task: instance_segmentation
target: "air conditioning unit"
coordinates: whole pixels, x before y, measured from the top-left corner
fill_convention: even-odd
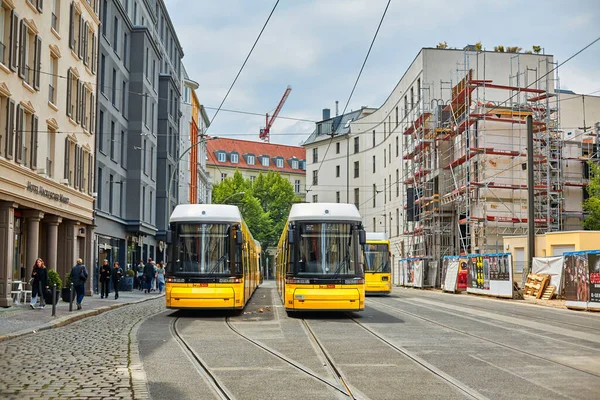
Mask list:
[[[64,178],[60,180],[61,185],[62,184],[69,185],[69,180],[66,178]]]

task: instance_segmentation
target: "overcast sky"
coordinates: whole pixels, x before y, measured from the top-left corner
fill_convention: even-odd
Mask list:
[[[334,115],[335,101],[339,100],[340,113],[346,102],[386,4],[387,0],[281,0],[251,57],[223,107],[229,109],[261,113],[273,111],[289,84],[293,89],[280,115],[311,120],[321,120],[321,108],[330,108]],[[485,49],[492,50],[496,45],[515,46],[530,49],[532,45],[540,45],[558,61],[562,62],[600,35],[600,0],[547,1],[507,0],[393,0],[348,109],[356,109],[362,106],[379,107],[389,94],[422,47],[434,47],[440,40],[458,48],[481,41]],[[165,0],[172,20],[185,53],[184,64],[191,79],[199,83],[197,94],[201,103],[207,107],[218,107],[257,36],[276,0]],[[600,41],[559,69],[561,88],[587,94],[600,89]],[[220,112],[209,130],[209,135],[258,141],[258,130],[265,124],[264,117]],[[314,123],[279,119],[273,124],[271,142],[297,145],[314,130]],[[209,110],[209,118],[213,116],[215,110]]]

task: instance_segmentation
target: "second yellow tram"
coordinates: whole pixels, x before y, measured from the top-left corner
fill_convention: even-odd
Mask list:
[[[278,244],[276,259],[277,289],[287,312],[300,311],[364,311],[365,290],[363,264],[363,246],[366,239],[359,212],[353,204],[326,203],[305,203],[293,205],[285,228]]]
[[[385,233],[381,232],[366,232],[365,259],[365,288],[366,294],[391,294],[392,282],[390,256],[390,242]]]

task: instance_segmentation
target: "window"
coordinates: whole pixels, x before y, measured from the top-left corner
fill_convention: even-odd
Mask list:
[[[400,234],[400,225],[399,210],[400,209],[396,208],[396,226],[397,236],[401,235]]]
[[[116,53],[118,53],[118,41],[119,21],[117,16],[114,17],[113,26],[113,41],[112,45],[115,52]]]
[[[50,63],[50,75],[49,92],[48,101],[51,103],[56,105],[57,97],[56,89],[58,84],[58,60],[51,52]]]
[[[103,206],[103,196],[102,198],[103,190],[103,184],[102,180],[103,174],[102,168],[99,168],[98,170],[96,183],[97,199],[97,205],[98,209],[102,210]]]
[[[387,137],[386,124],[384,119],[383,124],[383,130],[384,136],[383,138],[385,139]]]
[[[421,90],[421,80],[422,79],[418,78],[417,83],[417,102],[420,102]]]
[[[239,161],[239,157],[237,153],[231,153],[230,155],[230,159],[232,163],[238,163]]]
[[[250,180],[253,184],[255,182],[256,178],[257,177],[253,175],[251,177],[250,175]]]
[[[121,108],[122,114],[126,119],[126,96],[127,92],[126,85],[126,81],[122,81],[121,103]]]
[[[54,162],[55,144],[56,132],[53,128],[49,127],[47,128],[46,157],[46,174],[48,178],[54,178]]]
[[[117,73],[116,69],[113,68],[112,75],[112,79],[111,98],[112,104],[116,109],[117,107],[116,95],[117,87]]]
[[[359,163],[360,162],[356,161],[354,163],[354,178],[358,178],[359,176]]]
[[[396,197],[399,197],[399,193],[400,187],[399,182],[400,178],[399,173],[399,169],[396,169],[396,179],[395,183],[396,187]]]
[[[147,141],[145,138],[143,142],[143,147],[142,152],[143,150],[142,161],[142,167],[143,173],[147,175]]]
[[[268,156],[262,156],[261,158],[261,162],[262,166],[267,167],[270,165],[270,160]]]
[[[411,109],[415,108],[414,107],[414,88],[411,87],[410,92],[410,99]]]
[[[21,105],[16,105],[15,137],[15,161],[33,170],[37,170],[38,127],[38,117],[26,111]]]
[[[354,203],[357,209],[359,209],[360,204],[359,199],[359,188],[355,188],[354,191]]]
[[[69,38],[69,45],[74,54],[80,58],[78,59],[83,59],[83,52],[84,48],[82,39],[85,34],[83,29],[84,23],[82,16],[75,6],[73,1],[71,2],[70,11]],[[103,27],[107,26],[106,25],[103,20]],[[104,30],[103,29],[103,34],[107,35]]]
[[[150,49],[146,48],[145,57],[145,64],[144,62],[145,68],[145,74],[147,80],[149,76],[149,50]]]
[[[313,163],[317,163],[318,161],[318,148],[314,148],[313,151]]]
[[[121,131],[120,137],[120,141],[121,155],[121,166],[126,169],[126,156],[127,152],[126,147],[126,141],[125,132]]]
[[[386,163],[387,158],[386,153],[386,149],[383,150],[384,167],[385,168],[387,164]]]
[[[284,166],[284,160],[280,158],[277,158],[276,161],[276,167],[281,168],[285,167]]]
[[[404,97],[404,113],[406,117],[408,114],[408,99],[406,95]]]
[[[377,232],[376,218],[373,218],[372,223],[373,221],[373,232]]]
[[[291,164],[292,169],[298,169],[299,164],[297,160],[293,160],[292,159]]]
[[[399,157],[399,136],[396,136],[395,142],[396,148],[396,157]]]
[[[13,155],[14,141],[14,126],[15,106],[15,102],[11,99],[0,94],[0,155],[1,155],[8,159],[12,159]]]
[[[125,68],[128,68],[127,62],[128,60],[128,34],[126,33],[124,33],[123,48],[123,61]]]
[[[137,25],[137,2],[134,2],[134,7],[133,20],[133,24],[136,25]]]
[[[391,153],[392,155],[391,146],[391,142],[388,146],[388,161],[390,165],[391,163],[391,157],[392,159]]]
[[[10,48],[9,39],[11,35],[11,15],[12,11],[3,7],[2,3],[0,3],[0,62],[4,65],[8,65],[8,58],[7,45],[9,50]]]
[[[336,194],[336,203],[340,203],[341,202],[340,199],[341,201],[340,191],[337,191]]]
[[[372,156],[372,172],[375,173],[376,171],[376,156],[374,156],[376,155]]]
[[[312,172],[313,179],[312,180],[312,184],[314,185],[318,185],[318,171],[316,170]]]
[[[336,167],[336,177],[340,177],[340,167],[338,164]]]
[[[147,94],[144,94],[144,124],[147,129],[148,127],[148,98]]]
[[[227,178],[227,174],[225,173],[221,173],[221,182],[225,180]]]
[[[391,117],[392,116],[388,116],[388,133],[390,136],[392,132]]]
[[[59,31],[60,13],[60,0],[52,0],[52,6],[51,25],[52,29],[57,32]]]
[[[111,140],[110,145],[110,157],[114,162],[115,158],[115,122],[113,121],[111,121],[110,140]]]
[[[146,219],[146,188],[144,185],[142,188],[142,221],[145,221]]]
[[[102,110],[99,111],[98,132],[98,149],[103,152],[104,150],[104,138],[103,140],[104,132],[104,128],[103,130],[104,122],[104,114]]]
[[[372,205],[374,209],[376,206],[376,201],[377,189],[375,184],[373,184],[373,203]]]
[[[67,108],[66,112],[67,116],[74,120],[79,119],[79,109],[77,106],[78,102],[78,98],[80,91],[80,82],[78,78],[73,74],[70,68],[67,73]]]
[[[105,55],[103,54],[101,54],[100,69],[101,67],[100,80],[100,88],[102,93],[104,93],[105,89],[105,69],[106,65],[105,60]]]
[[[113,210],[114,190],[114,178],[112,174],[110,174],[109,177],[109,213],[112,214],[113,214]]]
[[[107,29],[107,23],[108,7],[107,0],[103,0],[102,13],[102,32],[105,37],[106,37]]]
[[[318,195],[313,195],[312,198],[312,202],[314,203],[318,203]]]
[[[385,187],[386,189],[387,184],[387,180],[384,178],[383,192],[384,194],[384,203],[385,205],[387,201]]]
[[[37,90],[39,90],[40,79],[41,57],[42,44],[40,36],[34,34],[34,33],[24,19],[21,19],[19,27],[20,48],[19,51],[19,67],[18,74],[27,84]]]
[[[299,180],[295,180],[294,185],[295,193],[300,193],[300,191],[301,181]]]
[[[354,138],[354,152],[355,154],[359,152],[359,138],[358,136]]]
[[[247,164],[250,165],[254,165],[255,163],[255,156],[253,155],[248,155],[247,158]]]
[[[395,108],[395,119],[396,127],[398,126],[399,122],[399,110],[397,105]]]
[[[150,174],[149,174],[151,179],[154,179],[154,173],[153,175],[154,165],[154,148],[151,142],[150,147]]]
[[[375,130],[373,130],[372,135],[372,147],[375,147],[376,145],[376,135]]]
[[[336,144],[336,154],[340,154],[340,144],[338,141]]]
[[[390,202],[392,198],[392,186],[393,184],[391,174],[389,176],[389,185],[388,187],[389,197]]]

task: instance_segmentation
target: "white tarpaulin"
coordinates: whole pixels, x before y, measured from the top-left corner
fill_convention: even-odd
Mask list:
[[[562,284],[563,261],[563,256],[555,256],[553,257],[534,257],[532,264],[532,273],[537,274],[547,274],[551,275],[550,285],[556,286],[556,294],[562,294],[562,289],[561,282]]]
[[[459,257],[447,257],[447,269],[445,274],[444,291],[456,292],[457,288],[457,282],[459,267]]]

